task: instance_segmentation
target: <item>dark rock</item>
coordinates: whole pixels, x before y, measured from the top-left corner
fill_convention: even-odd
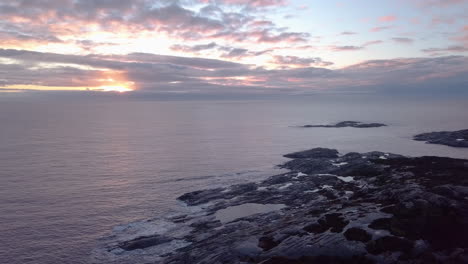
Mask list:
[[[275,241],[273,237],[269,236],[259,237],[258,247],[262,248],[263,250],[267,251],[275,247],[279,244],[277,241]]]
[[[370,228],[377,230],[390,230],[391,224],[391,218],[380,218],[375,220],[369,225],[369,229]]]
[[[317,223],[313,223],[303,228],[303,230],[304,230],[310,233],[314,233],[317,234],[322,233],[330,229],[330,227],[326,225],[324,225]]]
[[[155,246],[150,252],[156,256],[154,263],[170,264],[197,263],[372,263],[372,258],[377,262],[385,260],[389,263],[462,263],[467,258],[468,238],[468,160],[437,157],[423,157],[411,158],[384,152],[350,153],[341,156],[334,150],[320,148],[288,156],[294,158],[281,166],[291,171],[268,178],[264,181],[189,193],[178,198],[189,205],[201,205],[197,210],[163,220],[170,222],[168,230],[155,236],[139,238],[125,242],[117,242],[106,247],[108,254],[113,254],[113,249],[134,250]],[[215,217],[219,210],[248,203],[264,205],[285,205],[280,209],[261,214],[241,215],[238,220],[223,224]],[[121,259],[128,255],[116,253],[112,257],[119,263],[149,263],[148,257],[143,261]],[[170,252],[154,253],[156,248],[171,248]]]
[[[413,242],[410,241],[406,239],[399,238],[399,237],[390,236],[386,236],[373,241],[368,243],[366,247],[369,253],[376,255],[385,252],[389,251],[392,252],[394,251],[407,252],[411,251],[413,247]]]
[[[142,249],[154,246],[165,243],[171,241],[171,239],[167,237],[157,236],[151,236],[147,237],[140,237],[120,244],[119,247],[127,251],[130,251],[138,249]]]
[[[333,213],[331,214],[327,214],[322,218],[318,220],[318,223],[323,226],[325,226],[332,229],[329,231],[337,233],[342,232],[344,227],[349,223],[349,221],[344,219],[341,214],[337,213]]]
[[[413,139],[419,141],[425,141],[431,144],[440,144],[455,147],[468,147],[468,129],[463,130],[455,131],[448,131],[436,132],[426,133],[415,135]]]
[[[368,128],[381,127],[386,126],[385,124],[377,123],[364,123],[356,121],[343,121],[335,124],[329,125],[305,125],[301,127],[308,128],[342,128],[346,127],[361,128]]]
[[[338,156],[338,151],[334,149],[322,148],[316,148],[308,150],[297,152],[292,153],[284,155],[284,157],[295,159],[308,158],[330,158],[328,159],[337,158]]]
[[[350,228],[345,231],[344,235],[348,240],[353,241],[368,242],[372,237],[368,232],[363,229],[354,227],[352,228]]]
[[[263,264],[316,264],[314,263],[321,264],[374,264],[375,262],[371,259],[364,256],[340,257],[332,256],[320,255],[322,256],[308,257],[303,257],[295,259],[288,258],[282,257],[273,257],[261,263]]]

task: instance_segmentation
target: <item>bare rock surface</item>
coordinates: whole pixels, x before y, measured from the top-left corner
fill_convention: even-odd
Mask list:
[[[465,130],[453,131],[449,131],[435,132],[419,134],[414,136],[414,140],[421,141],[425,141],[431,144],[439,144],[454,147],[468,148],[468,129]]]
[[[343,121],[335,124],[323,125],[305,125],[301,127],[306,128],[342,128],[346,127],[361,128],[369,128],[382,127],[387,125],[380,123],[366,123],[355,121]]]
[[[95,258],[96,263],[168,263],[172,264],[193,263],[252,263],[275,264],[328,263],[468,263],[468,160],[437,157],[408,157],[380,152],[338,154],[336,150],[318,148],[285,156],[296,157],[280,166],[291,171],[273,176],[261,182],[193,192],[182,195],[179,199],[193,209],[191,213],[176,215],[156,221],[165,223],[165,228],[143,237],[105,244],[103,253]],[[215,217],[218,211],[244,204],[275,205],[277,210],[233,217],[227,222],[222,222]]]

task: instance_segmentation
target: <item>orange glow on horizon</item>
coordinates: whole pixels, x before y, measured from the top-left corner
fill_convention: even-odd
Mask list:
[[[81,91],[104,92],[117,92],[122,93],[126,92],[135,91],[133,89],[128,87],[124,85],[110,85],[95,87],[83,87],[75,86],[77,87],[59,86],[53,86],[31,85],[12,85],[8,86],[0,87],[0,93],[2,90],[11,92],[16,90],[17,92],[30,90],[31,91]]]
[[[95,89],[95,90],[107,92],[117,92],[121,93],[133,91],[133,89],[123,86],[116,85],[114,86],[102,86]]]

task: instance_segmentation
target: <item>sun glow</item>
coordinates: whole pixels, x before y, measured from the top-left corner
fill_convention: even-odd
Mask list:
[[[121,93],[133,91],[133,89],[123,86],[102,86],[97,89],[105,92],[117,92]]]

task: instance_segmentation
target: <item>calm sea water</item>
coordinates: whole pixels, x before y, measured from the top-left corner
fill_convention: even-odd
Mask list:
[[[468,158],[468,150],[428,144],[411,140],[412,135],[422,132],[468,128],[468,100],[395,100],[343,98],[330,97],[294,100],[220,101],[186,101],[174,102],[138,101],[117,101],[113,102],[34,100],[0,101],[0,245],[0,262],[9,264],[30,263],[88,263],[90,253],[99,238],[110,234],[115,226],[163,215],[179,210],[175,198],[184,193],[200,189],[261,179],[276,172],[274,166],[284,161],[281,154],[319,146],[337,148],[340,152],[377,150],[409,155],[433,155]],[[292,126],[308,124],[329,123],[345,120],[353,120],[388,123],[389,127],[366,129],[343,128],[339,129],[303,129]]]

